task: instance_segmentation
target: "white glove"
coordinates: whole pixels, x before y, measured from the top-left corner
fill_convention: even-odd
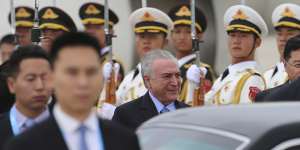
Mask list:
[[[103,103],[102,107],[97,110],[98,113],[102,118],[111,120],[114,114],[114,112],[116,108],[117,107],[113,105],[108,103]]]
[[[103,69],[103,76],[105,80],[108,80],[110,78],[112,69],[112,63],[108,62],[104,64]],[[117,80],[117,76],[120,69],[120,65],[118,63],[114,63],[115,78],[115,80]]]
[[[200,83],[200,75],[204,77],[205,77],[205,76],[207,73],[207,69],[204,67],[197,67],[194,63],[193,66],[192,64],[188,70],[187,70],[186,74],[186,78],[189,80],[198,84]]]

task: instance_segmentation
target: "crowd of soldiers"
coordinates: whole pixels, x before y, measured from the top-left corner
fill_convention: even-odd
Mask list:
[[[280,55],[280,61],[272,68],[262,74],[256,70],[257,64],[254,57],[257,48],[263,44],[263,36],[268,35],[268,28],[262,16],[252,8],[245,5],[235,5],[228,8],[224,14],[224,27],[227,33],[227,44],[231,62],[221,75],[217,78],[212,66],[200,61],[194,51],[194,40],[202,41],[207,26],[207,22],[204,12],[198,8],[189,4],[181,4],[170,9],[167,14],[157,8],[145,7],[135,10],[128,18],[135,36],[135,51],[139,59],[137,66],[126,75],[121,60],[114,57],[108,39],[112,37],[114,32],[114,27],[119,21],[118,16],[113,10],[109,9],[109,20],[105,17],[106,7],[99,3],[89,2],[82,5],[79,10],[79,16],[84,27],[84,32],[79,32],[72,18],[62,9],[55,7],[44,7],[38,12],[41,41],[39,45],[32,45],[31,31],[34,25],[34,18],[35,10],[29,7],[21,6],[15,8],[15,23],[16,33],[3,36],[0,42],[0,50],[3,63],[0,67],[0,115],[0,149],[77,149],[140,149],[137,138],[134,132],[141,124],[154,116],[181,108],[194,107],[202,107],[208,105],[248,104],[267,101],[295,100],[300,99],[297,91],[300,72],[300,6],[289,3],[282,4],[275,8],[271,17],[276,36],[278,51]],[[170,52],[164,49],[168,41],[172,41],[174,49]],[[99,119],[98,116],[107,120]]]

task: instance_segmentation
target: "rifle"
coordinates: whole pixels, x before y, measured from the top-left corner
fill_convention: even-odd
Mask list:
[[[109,63],[113,64],[112,65],[112,68],[110,77],[107,81],[105,85],[105,102],[110,104],[115,105],[116,101],[116,84],[114,67],[114,63],[112,57],[112,38],[115,36],[109,32],[109,11],[108,0],[105,0],[105,8],[104,15],[105,21],[104,25],[105,39],[105,44],[109,49]]]
[[[145,7],[147,7],[147,0],[142,0],[142,5],[143,9]]]
[[[41,41],[41,31],[39,27],[39,18],[38,14],[39,6],[39,1],[37,0],[35,0],[35,13],[33,27],[31,33],[31,40],[33,44],[38,45],[39,45],[40,39]]]
[[[197,67],[200,67],[200,52],[199,45],[200,41],[197,35],[197,33],[195,25],[196,25],[195,18],[196,14],[195,13],[195,0],[191,0],[191,11],[192,13],[191,18],[192,22],[191,27],[192,47],[192,50],[195,52],[196,56],[196,63]],[[204,75],[200,75],[200,84],[194,90],[194,92],[192,104],[193,107],[200,106],[204,105],[204,93],[205,95],[204,86]]]

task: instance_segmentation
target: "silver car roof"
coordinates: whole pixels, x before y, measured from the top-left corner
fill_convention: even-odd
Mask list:
[[[216,106],[210,106],[191,108],[183,109],[157,116],[146,122],[139,128],[139,130],[147,128],[151,128],[151,126],[156,126],[160,124],[180,124],[195,125],[205,127],[213,128],[230,132],[248,137],[252,139],[256,139],[257,138],[267,131],[280,126],[291,123],[300,122],[300,102],[291,102],[287,103],[263,103],[238,105]]]

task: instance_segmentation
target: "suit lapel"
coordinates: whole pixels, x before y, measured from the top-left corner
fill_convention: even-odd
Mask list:
[[[49,144],[50,142],[53,147],[52,149],[68,149],[68,148],[65,141],[63,137],[63,135],[54,117],[52,116],[50,116],[48,120],[47,119],[49,126],[45,132],[49,133],[46,135],[50,135],[50,137],[52,137],[50,141],[49,139]]]
[[[177,100],[173,103],[175,103],[175,107],[176,109],[185,108],[189,106],[184,103],[180,102]]]
[[[9,117],[9,113],[6,113],[5,116],[4,115],[2,119],[1,117],[1,123],[0,121],[1,125],[0,136],[0,149],[2,148],[1,146],[3,146],[3,145],[6,141],[14,136],[13,133],[12,128]]]
[[[148,92],[142,97],[141,102],[140,108],[142,115],[142,117],[144,121],[149,119],[157,115],[158,115],[158,113],[154,104],[151,99],[150,94],[149,96],[149,92]]]

